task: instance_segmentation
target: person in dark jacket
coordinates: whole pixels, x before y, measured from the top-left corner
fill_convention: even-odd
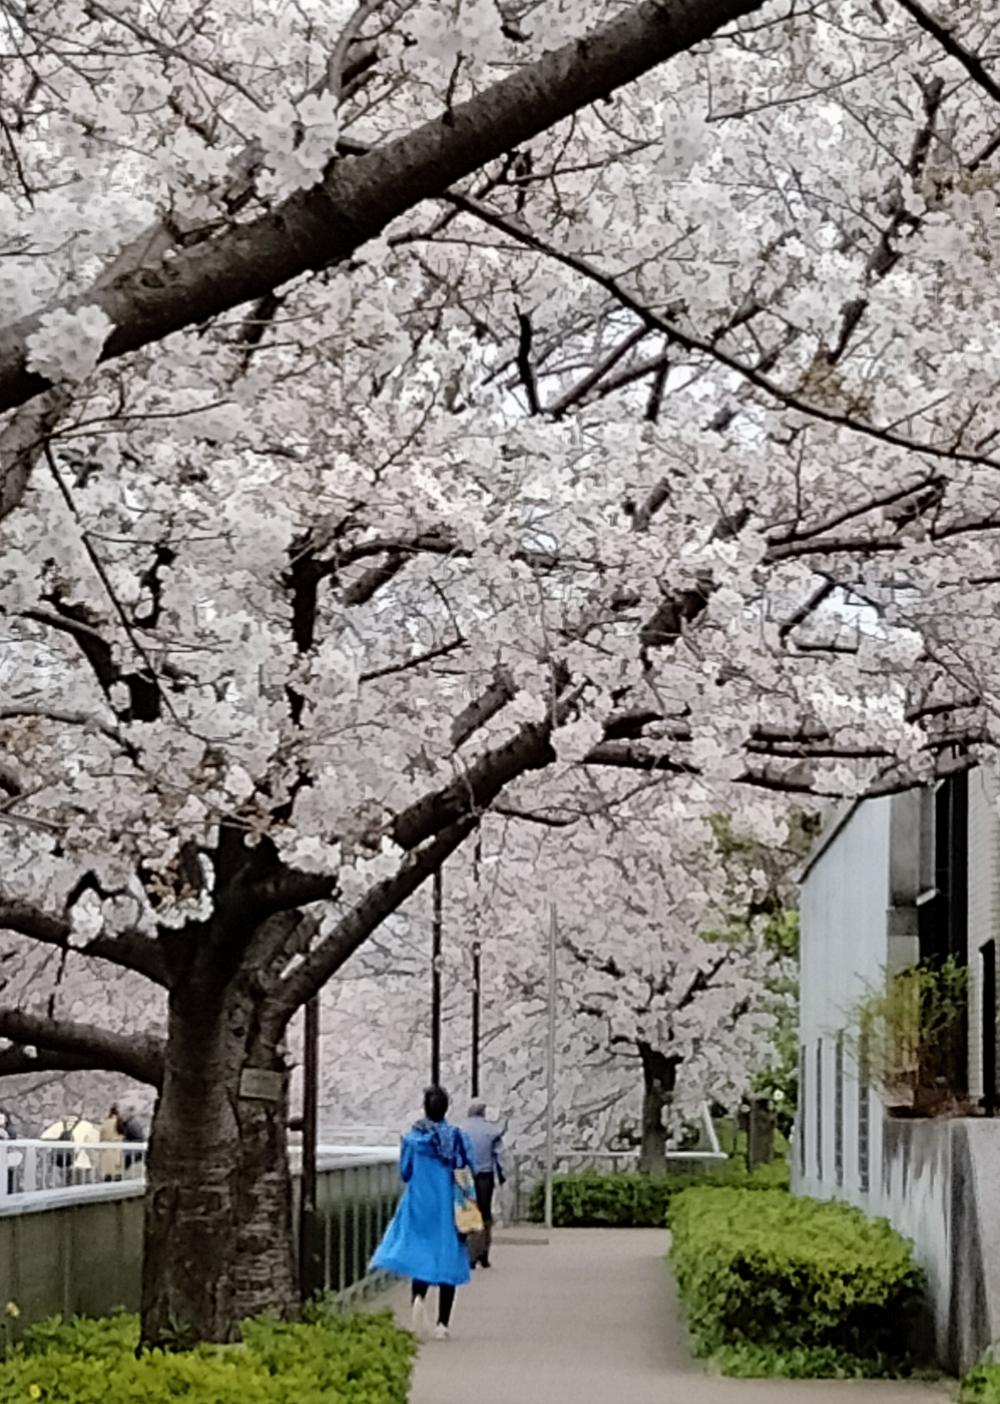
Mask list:
[[[426,1298],[430,1285],[439,1287],[439,1306],[435,1339],[448,1340],[456,1289],[470,1280],[469,1259],[455,1221],[456,1170],[471,1168],[467,1145],[461,1131],[446,1120],[449,1099],[442,1088],[430,1087],[424,1097],[424,1115],[402,1139],[399,1171],[406,1187],[402,1199],[372,1260],[372,1267],[412,1279],[413,1330],[420,1340],[427,1336]]]
[[[473,1170],[477,1202],[483,1221],[483,1233],[470,1238],[469,1246],[472,1266],[490,1267],[493,1219],[493,1200],[496,1187],[506,1182],[502,1126],[487,1119],[485,1102],[476,1100],[470,1106],[467,1120],[460,1126],[467,1140]]]
[[[145,1127],[133,1108],[127,1108],[118,1114],[118,1122],[121,1142],[129,1143],[143,1143],[146,1139],[146,1132]],[[140,1165],[144,1158],[142,1151],[125,1151],[123,1159],[123,1169],[126,1174],[135,1166]]]

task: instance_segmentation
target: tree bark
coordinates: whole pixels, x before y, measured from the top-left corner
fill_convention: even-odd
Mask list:
[[[170,1000],[168,1051],[162,1089],[156,1107],[147,1170],[142,1308],[142,1343],[147,1346],[186,1348],[200,1341],[227,1342],[238,1338],[241,1321],[263,1313],[291,1317],[298,1305],[292,1243],[291,1200],[287,1144],[288,1068],[280,1049],[260,1034],[258,1001],[248,981],[240,980],[217,994],[196,983]]]
[[[666,1169],[667,1134],[663,1119],[663,1112],[671,1104],[675,1088],[677,1067],[680,1060],[665,1055],[641,1040],[638,1044],[643,1074],[642,1134],[639,1167],[641,1172],[652,1175],[666,1175]]]

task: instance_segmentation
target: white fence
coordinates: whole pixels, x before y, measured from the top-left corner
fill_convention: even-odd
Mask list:
[[[55,1141],[39,1140],[0,1140],[0,1199],[91,1185],[141,1178],[146,1149],[144,1143]]]
[[[63,1202],[66,1191],[80,1191],[85,1197],[89,1191],[95,1198],[108,1187],[132,1181],[139,1187],[144,1183],[147,1143],[80,1142],[44,1140],[0,1140],[0,1212],[5,1208],[10,1212]],[[318,1149],[319,1169],[382,1163],[398,1159],[399,1141],[383,1145],[362,1144],[359,1135],[356,1140],[321,1145]],[[293,1145],[289,1149],[292,1172],[299,1173],[301,1169],[301,1146]]]

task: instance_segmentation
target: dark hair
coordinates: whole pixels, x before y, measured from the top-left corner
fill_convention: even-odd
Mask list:
[[[433,1122],[440,1122],[445,1119],[449,1105],[449,1098],[444,1089],[439,1086],[430,1086],[424,1093],[424,1109],[427,1119]]]

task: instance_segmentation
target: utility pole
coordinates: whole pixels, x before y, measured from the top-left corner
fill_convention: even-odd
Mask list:
[[[557,950],[557,917],[555,905],[550,906],[549,939],[548,1016],[546,1075],[546,1141],[545,1164],[545,1227],[550,1231],[553,1226],[554,1121],[556,1018]]]
[[[300,1293],[304,1301],[311,1297],[319,1284],[316,1279],[316,1253],[318,1117],[320,997],[315,995],[305,1006],[302,1135],[302,1169],[300,1187],[299,1256]]]
[[[433,873],[432,892],[432,953],[431,976],[431,1084],[439,1087],[441,1080],[441,1000],[442,904],[442,872],[440,867]]]
[[[473,965],[472,1026],[471,1077],[471,1094],[474,1099],[480,1096],[480,1027],[481,1005],[481,944],[477,940],[472,946]]]

